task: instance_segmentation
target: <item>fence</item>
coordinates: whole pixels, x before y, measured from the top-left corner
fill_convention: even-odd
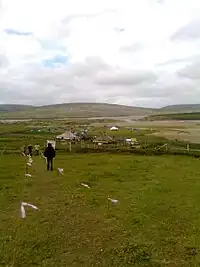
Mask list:
[[[134,151],[139,150],[150,150],[159,152],[160,151],[168,153],[170,151],[174,152],[172,151],[192,152],[200,152],[200,148],[194,148],[189,144],[180,143],[182,144],[180,145],[176,145],[172,143],[163,143],[165,144],[159,143],[148,143],[146,142],[142,144],[138,145],[132,145],[132,146],[125,143],[109,144],[103,144],[99,145],[95,143],[83,143],[85,142],[74,144],[69,142],[64,144],[66,145],[62,147],[60,146],[57,147],[57,150],[63,150],[71,152],[76,151],[89,149],[90,150],[98,150],[96,151],[103,150],[107,150],[111,149],[112,150],[116,149],[117,150],[121,149],[134,150]]]
[[[146,142],[137,146],[131,146],[124,143],[110,144],[104,144],[100,145],[92,143],[88,143],[84,142],[78,143],[64,142],[66,143],[57,143],[56,148],[57,154],[72,153],[114,153],[112,154],[119,153],[123,154],[126,153],[130,154],[147,155],[185,155],[197,157],[200,157],[200,149],[194,147],[194,145],[182,143],[178,145],[171,143],[148,143]],[[15,154],[17,155],[23,153],[19,148],[9,147],[0,149],[2,153],[0,154]]]
[[[89,144],[80,146],[77,146],[69,145],[69,147],[65,149],[58,149],[61,153],[65,152],[78,153],[107,153],[105,152],[114,153],[130,153],[144,155],[163,155],[167,154],[176,155],[187,155],[191,156],[200,157],[200,149],[192,148],[191,149],[190,144],[186,144],[185,146],[175,146],[171,144],[165,143],[165,144],[153,146],[148,144],[141,145],[137,147],[132,146],[114,145],[104,145],[98,146],[93,144]]]

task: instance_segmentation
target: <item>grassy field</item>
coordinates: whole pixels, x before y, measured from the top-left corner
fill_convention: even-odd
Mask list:
[[[29,168],[32,178],[25,178],[25,169],[27,158],[19,154],[22,145],[39,143],[43,147],[45,141],[54,137],[63,131],[67,124],[63,121],[52,122],[36,121],[27,123],[0,124],[0,266],[15,267],[31,266],[52,267],[63,266],[125,267],[132,266],[165,267],[200,266],[200,210],[199,206],[200,194],[200,168],[199,159],[192,157],[167,155],[163,156],[142,156],[106,153],[75,153],[63,152],[61,144],[57,144],[58,148],[54,172],[47,172],[44,160],[41,156],[33,156],[33,167]],[[116,136],[136,137],[141,142],[153,143],[163,139],[148,134],[152,131],[144,126],[136,131],[126,128],[122,128],[117,132],[111,132]],[[20,218],[20,200],[36,205],[40,211],[27,209],[27,216],[24,220]],[[99,134],[106,130],[100,125],[92,130],[92,134]],[[167,127],[173,130],[177,125],[166,125],[162,128],[155,128],[156,131],[163,131]],[[58,176],[56,168],[64,168],[64,176]],[[108,200],[108,196],[118,200],[117,205],[113,205]],[[81,182],[87,183],[92,189],[83,188]],[[54,132],[49,131],[49,127],[54,128]],[[178,126],[184,129],[187,125]],[[34,130],[41,128],[41,132]]]
[[[44,160],[39,157],[34,157],[34,167],[30,170],[32,178],[24,178],[26,158],[22,156],[3,155],[0,159],[0,201],[1,213],[0,228],[1,232],[0,253],[0,266],[98,266],[105,267],[114,266],[118,267],[135,266],[199,266],[200,262],[199,254],[200,242],[200,209],[198,204],[200,199],[200,182],[199,178],[200,172],[199,161],[193,158],[168,156],[156,157],[109,155],[102,154],[98,155],[87,154],[71,155],[57,155],[55,162],[55,167],[63,167],[65,172],[64,176],[58,176],[56,171],[50,173],[46,171]],[[26,219],[20,219],[20,201],[24,201],[37,205],[40,211],[28,210]],[[108,196],[119,200],[118,204],[114,206],[107,201]],[[90,184],[91,190],[80,186],[81,181]]]
[[[47,122],[33,122],[26,123],[0,124],[0,150],[4,150],[4,154],[13,153],[19,153],[23,146],[26,145],[39,143],[42,149],[46,143],[47,138],[49,140],[54,139],[58,135],[64,132],[64,129],[69,126],[62,122],[62,121],[54,123],[49,122],[49,126]],[[127,128],[123,127],[118,130],[120,131],[110,131],[109,128],[105,128],[100,125],[95,127],[92,126],[88,128],[88,134],[92,136],[98,136],[107,135],[113,138],[120,139],[133,137],[137,139],[141,145],[147,143],[151,145],[158,143],[165,143],[166,139],[161,136],[156,136],[152,135],[153,130],[149,128],[145,128],[131,129],[134,127],[129,127]],[[57,141],[57,145],[56,146],[59,151],[67,151],[69,148],[69,142],[61,142]],[[81,147],[80,143],[78,144],[72,145],[72,152],[74,152]],[[87,141],[83,146],[84,147],[94,148],[94,144],[90,142],[88,145]],[[68,127],[76,130],[81,130],[81,126],[75,125],[77,126]],[[125,146],[124,142],[121,142],[118,147]],[[48,130],[53,129],[53,132]],[[38,128],[40,130],[38,133]]]

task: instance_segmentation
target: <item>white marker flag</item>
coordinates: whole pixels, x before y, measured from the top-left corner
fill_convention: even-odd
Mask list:
[[[59,174],[63,175],[64,173],[63,174],[64,170],[65,169],[61,168],[56,169],[58,170]]]
[[[30,207],[36,210],[38,210],[38,208],[34,205],[24,202],[21,202],[21,208],[20,206],[21,213],[21,217],[24,218],[26,217],[26,214],[25,207]]]
[[[86,188],[90,189],[90,186],[84,183],[81,183],[82,186]]]
[[[112,202],[112,204],[117,204],[119,201],[115,199],[113,199],[109,197],[108,196],[108,200]]]
[[[33,162],[32,157],[31,159],[30,157],[28,161],[31,165]]]

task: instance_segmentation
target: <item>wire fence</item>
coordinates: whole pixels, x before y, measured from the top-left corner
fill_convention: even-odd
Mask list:
[[[79,142],[75,143],[71,142],[56,142],[56,148],[57,154],[72,153],[123,153],[121,154],[127,153],[145,155],[163,155],[167,154],[172,155],[187,155],[191,156],[200,157],[200,150],[199,145],[195,146],[194,144],[181,143],[165,142],[155,142],[157,143],[149,142],[144,142],[139,144],[133,145],[128,144],[124,142],[118,143],[105,144],[101,143]],[[1,149],[1,155],[12,154],[18,155],[23,153],[22,149],[13,145],[14,146],[8,146]],[[41,152],[43,152],[43,146],[41,146]],[[33,153],[34,155],[34,150]]]

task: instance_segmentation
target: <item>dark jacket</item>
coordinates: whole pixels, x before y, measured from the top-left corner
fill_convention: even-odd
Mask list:
[[[32,151],[33,148],[32,145],[29,145],[28,148],[29,151]]]
[[[55,150],[51,145],[52,144],[48,144],[48,146],[45,150],[44,152],[44,156],[49,159],[51,159],[55,158],[55,153],[56,155]]]

